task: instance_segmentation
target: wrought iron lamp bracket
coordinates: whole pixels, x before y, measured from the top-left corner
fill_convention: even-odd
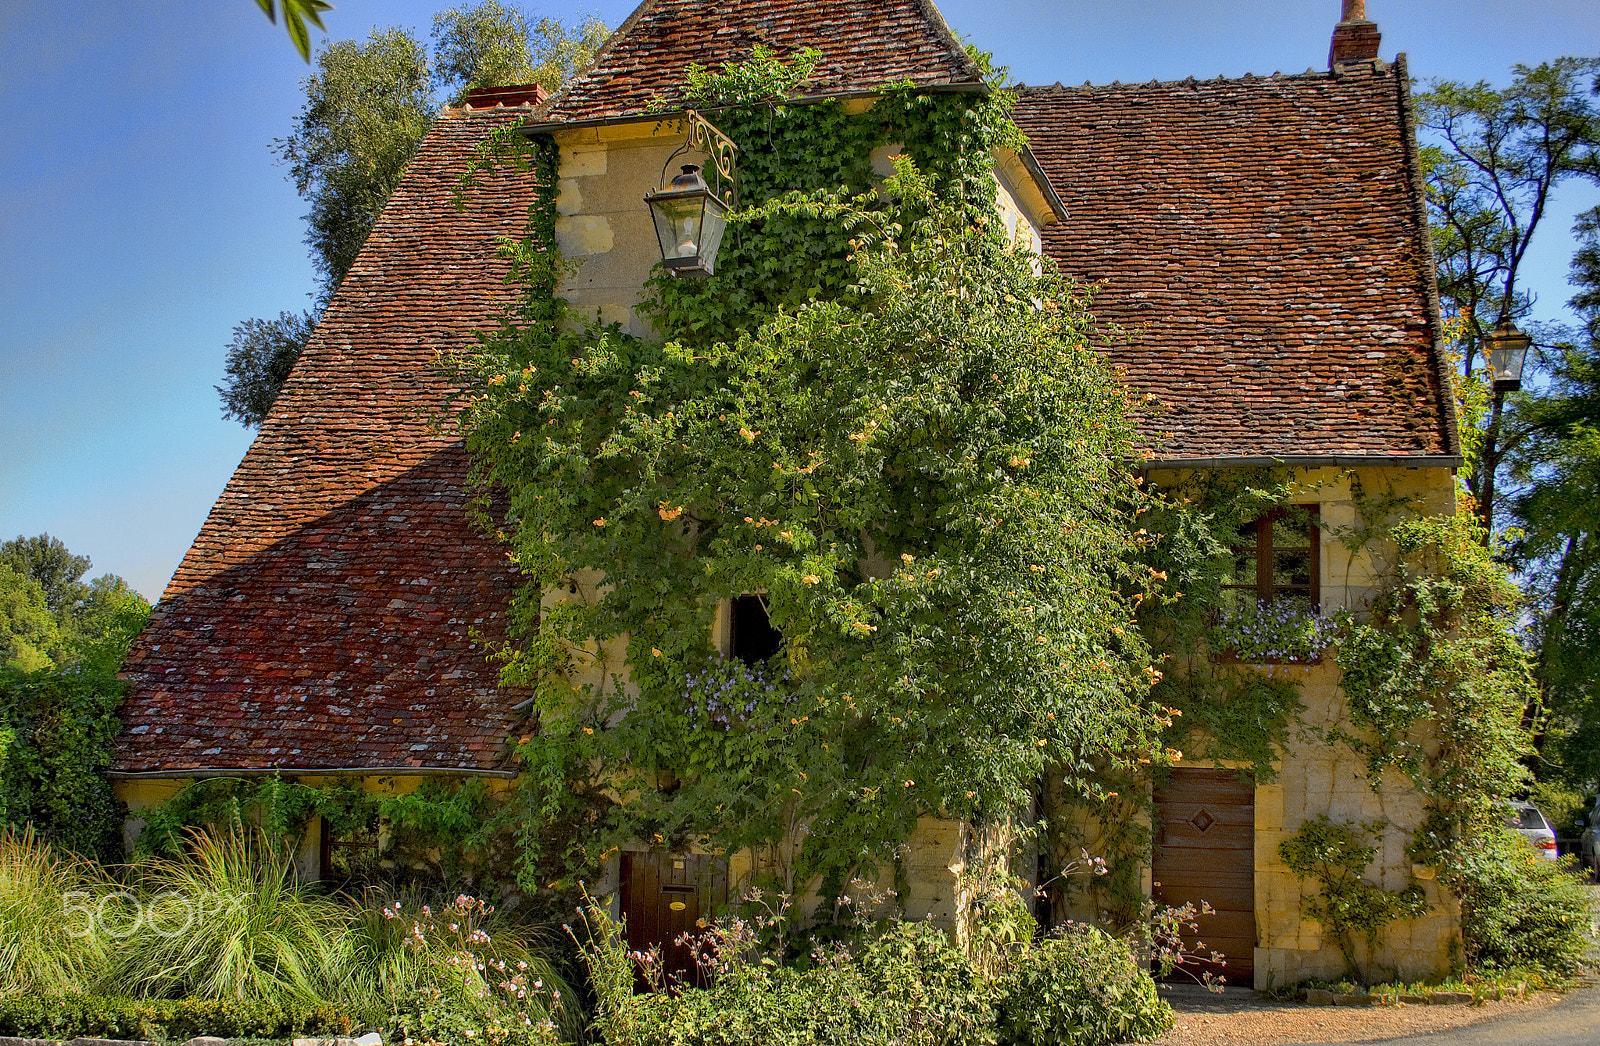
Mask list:
[[[738,147],[726,136],[694,110],[684,110],[684,119],[689,126],[684,143],[668,157],[663,167],[660,184],[667,184],[666,172],[673,167],[673,161],[686,152],[695,151],[705,154],[710,160],[710,168],[716,172],[716,183],[713,189],[714,194],[731,209],[736,208],[737,194],[737,161]]]

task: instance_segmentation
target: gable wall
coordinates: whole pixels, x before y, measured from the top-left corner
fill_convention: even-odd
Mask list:
[[[1337,943],[1301,913],[1301,883],[1278,857],[1278,846],[1306,821],[1324,814],[1334,821],[1385,821],[1378,855],[1366,877],[1385,889],[1398,890],[1419,878],[1433,909],[1420,920],[1393,923],[1381,934],[1376,966],[1395,969],[1403,979],[1436,979],[1448,973],[1452,947],[1459,939],[1459,910],[1423,867],[1413,865],[1405,852],[1424,814],[1421,797],[1404,774],[1387,774],[1375,790],[1369,783],[1364,759],[1343,745],[1326,745],[1317,740],[1323,730],[1351,727],[1336,665],[1330,659],[1318,665],[1263,665],[1259,670],[1297,682],[1306,708],[1298,725],[1291,727],[1289,748],[1275,765],[1276,779],[1255,788],[1254,879],[1257,946],[1254,950],[1254,984],[1258,989],[1316,978],[1339,979],[1346,968]],[[1393,494],[1411,499],[1415,511],[1424,516],[1445,516],[1456,512],[1453,470],[1442,468],[1327,468],[1297,471],[1298,489],[1290,503],[1319,506],[1323,609],[1361,611],[1377,589],[1386,563],[1371,548],[1352,553],[1338,540],[1338,532],[1359,523],[1350,479],[1356,478],[1369,495]],[[1180,767],[1243,766],[1236,761],[1212,758],[1203,745],[1184,754]],[[1097,824],[1079,824],[1092,854],[1097,843],[1109,850]],[[1157,468],[1148,473],[1154,483],[1175,484],[1183,474]],[[1069,916],[1091,920],[1096,913],[1080,906]],[[1149,868],[1144,871],[1145,891],[1151,891]]]

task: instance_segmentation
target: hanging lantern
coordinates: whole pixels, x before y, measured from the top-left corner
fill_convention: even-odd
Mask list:
[[[708,155],[717,184],[715,191],[706,181],[700,164],[685,164],[665,187],[648,191],[644,201],[649,205],[665,267],[677,277],[703,277],[713,275],[717,253],[726,228],[726,217],[735,202],[736,161],[737,149],[734,143],[692,109],[683,113],[689,129],[685,142],[667,159],[667,167],[684,152],[697,151]]]
[[[644,200],[650,207],[665,267],[676,276],[709,276],[713,274],[716,256],[726,228],[727,205],[713,194],[702,176],[700,165],[687,164],[665,189],[648,193]]]
[[[1493,378],[1493,390],[1498,393],[1521,390],[1521,376],[1527,353],[1532,344],[1532,338],[1524,332],[1518,329],[1508,319],[1501,322],[1492,334],[1485,337],[1487,367]]]

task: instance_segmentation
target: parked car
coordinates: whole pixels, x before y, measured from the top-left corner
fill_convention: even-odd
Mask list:
[[[1558,855],[1555,831],[1543,814],[1531,803],[1524,801],[1511,801],[1506,803],[1505,825],[1520,834],[1545,858],[1554,861]]]
[[[1595,806],[1589,813],[1586,819],[1579,821],[1583,826],[1578,849],[1579,864],[1595,881],[1600,881],[1600,796],[1597,796]]]

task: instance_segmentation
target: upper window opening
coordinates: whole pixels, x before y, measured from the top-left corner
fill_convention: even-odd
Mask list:
[[[765,599],[758,595],[742,595],[731,600],[729,655],[752,665],[768,660],[778,652],[782,643],[782,632],[771,625]]]
[[[1312,609],[1321,607],[1318,551],[1320,542],[1316,506],[1293,506],[1274,511],[1241,526],[1233,548],[1233,567],[1230,580],[1223,585],[1224,600],[1229,609],[1236,610],[1256,604],[1293,601]]]

